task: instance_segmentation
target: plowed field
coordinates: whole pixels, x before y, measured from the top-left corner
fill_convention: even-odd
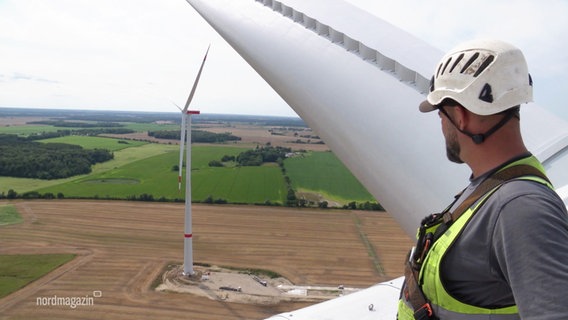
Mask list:
[[[20,224],[0,227],[0,254],[74,253],[78,256],[73,260],[20,290],[0,300],[0,319],[263,319],[278,313],[304,307],[308,302],[286,302],[273,306],[229,303],[187,294],[153,291],[151,285],[167,264],[183,262],[183,230],[184,208],[182,204],[170,204],[111,201],[52,201],[13,202],[25,221]],[[217,206],[193,205],[194,258],[196,262],[225,266],[267,269],[279,273],[297,285],[338,285],[366,287],[401,275],[404,255],[411,243],[409,239],[387,214],[374,212],[321,210],[304,210],[255,206]],[[68,305],[45,305],[53,297],[88,297],[87,305],[79,305],[74,308]]]

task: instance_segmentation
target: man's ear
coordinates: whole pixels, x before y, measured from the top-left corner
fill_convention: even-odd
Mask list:
[[[467,127],[471,117],[468,110],[461,106],[457,106],[453,108],[454,110],[454,119],[455,123],[458,127],[461,130],[465,130]]]

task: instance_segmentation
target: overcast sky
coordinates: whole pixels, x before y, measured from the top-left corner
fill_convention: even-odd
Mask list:
[[[192,106],[206,113],[253,114],[264,115],[295,115],[294,111],[243,61],[184,0],[0,0],[0,107],[34,107],[80,109],[160,111],[178,111],[172,103],[184,104],[207,46],[211,43],[211,50]],[[347,0],[352,3],[394,24],[445,51],[465,40],[482,37],[500,38],[516,45],[525,52],[535,84],[535,102],[568,120],[568,109],[563,100],[568,86],[568,0],[430,0]]]

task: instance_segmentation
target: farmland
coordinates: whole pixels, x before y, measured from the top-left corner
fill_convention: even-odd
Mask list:
[[[340,161],[330,152],[313,152],[285,160],[285,167],[294,187],[299,191],[313,193],[323,193],[327,197],[343,203],[351,201],[373,201],[374,199],[350,172],[344,168]]]
[[[74,254],[74,259],[12,294],[0,299],[0,319],[181,319],[204,320],[231,319],[263,319],[275,314],[303,307],[314,302],[283,302],[272,305],[261,305],[232,303],[186,294],[154,291],[151,285],[169,263],[181,263],[183,252],[183,204],[116,201],[34,200],[12,202],[24,219],[23,223],[0,227],[0,255]],[[265,269],[279,273],[296,285],[339,285],[362,288],[402,275],[402,262],[410,241],[387,213],[342,210],[295,209],[280,207],[194,205],[194,257],[196,262],[222,266]],[[93,305],[76,307],[38,305],[38,297],[77,297],[92,296],[97,292]],[[380,272],[374,264],[378,261],[381,267]]]
[[[177,185],[179,151],[176,141],[148,138],[146,130],[175,130],[180,127],[170,120],[159,121],[163,115],[95,114],[96,120],[141,118],[140,122],[121,122],[137,133],[99,136],[67,136],[41,141],[70,143],[89,148],[111,149],[115,159],[94,165],[90,174],[55,180],[47,180],[0,177],[0,195],[11,189],[23,192],[64,194],[66,198],[82,198],[82,200],[0,200],[0,275],[8,276],[10,284],[1,285],[6,292],[17,290],[0,299],[0,319],[158,319],[263,319],[278,313],[299,308],[314,303],[305,301],[285,301],[268,305],[230,303],[187,294],[153,290],[153,285],[168,266],[180,263],[183,257],[183,204],[171,202],[104,201],[100,199],[126,199],[140,194],[152,195],[153,201],[182,199],[185,193]],[[389,215],[383,212],[245,205],[250,204],[284,204],[288,195],[288,183],[303,197],[334,202],[340,205],[349,201],[373,201],[372,197],[326,147],[309,128],[295,126],[298,121],[285,119],[248,119],[244,122],[228,123],[220,120],[198,123],[199,129],[218,133],[231,132],[243,138],[237,143],[215,144],[193,144],[191,168],[182,169],[192,174],[192,200],[223,199],[233,204],[213,205],[193,204],[194,257],[197,263],[224,267],[262,269],[281,274],[294,284],[366,287],[401,275],[404,255],[411,242]],[[266,163],[260,166],[237,166],[235,161],[225,161],[222,167],[210,167],[209,163],[226,155],[233,156],[260,146],[284,146],[300,152],[284,161],[283,168],[276,163]],[[29,125],[18,117],[0,118],[0,133],[13,132],[23,136],[58,129],[52,126]],[[65,297],[96,297],[93,304],[79,307],[39,305],[37,300],[54,296]],[[31,270],[36,266],[48,256],[56,260],[40,270]],[[42,120],[35,114],[33,120]]]
[[[72,254],[42,254],[24,255],[17,254],[13,255],[0,255],[0,299],[5,296],[19,289],[40,278],[54,269],[72,260],[75,256]]]
[[[217,200],[233,203],[266,204],[288,204],[289,188],[294,189],[299,199],[305,199],[307,204],[316,205],[324,201],[332,206],[341,206],[353,201],[366,202],[375,200],[333,154],[325,150],[325,146],[308,128],[267,126],[260,124],[251,124],[253,119],[243,118],[240,123],[222,122],[213,118],[210,122],[196,124],[200,129],[216,133],[235,132],[243,141],[215,145],[193,144],[191,176],[193,181],[192,194],[193,201]],[[59,195],[70,198],[125,199],[143,198],[164,201],[176,201],[184,198],[185,193],[177,187],[177,166],[179,157],[176,145],[177,141],[155,139],[147,136],[145,130],[170,130],[180,127],[169,120],[151,123],[145,122],[136,123],[120,122],[123,126],[138,132],[133,134],[116,134],[97,136],[72,135],[38,140],[43,143],[64,143],[78,145],[86,149],[106,149],[113,152],[114,160],[94,165],[90,174],[55,180],[26,179],[11,177],[0,177],[0,195],[12,190],[20,194],[31,193]],[[228,162],[222,167],[210,167],[209,162],[220,160],[224,155],[237,156],[246,149],[269,145],[289,147],[293,150],[306,150],[301,157],[295,157],[284,161],[285,171],[281,172],[279,166],[267,164],[256,167],[242,167]],[[23,135],[50,132],[58,128],[51,126],[49,130],[44,127],[20,122],[15,117],[0,121],[7,124],[0,127],[0,132],[18,132]],[[62,121],[46,121],[46,123],[62,123]],[[91,116],[100,121],[99,116]],[[36,123],[39,118],[32,118]]]
[[[5,225],[21,223],[23,220],[13,205],[1,205],[0,203],[0,226]]]
[[[68,136],[64,137],[54,138],[49,139],[41,140],[41,142],[48,143],[64,143],[69,144],[78,145],[86,149],[106,149],[110,151],[114,151],[121,150],[127,148],[140,146],[145,144],[148,142],[136,141],[129,141],[114,139],[110,139],[102,137],[82,136]]]
[[[41,193],[50,192],[54,193],[61,192],[67,197],[84,198],[92,197],[103,198],[125,198],[132,195],[150,194],[157,199],[163,197],[169,199],[184,199],[184,191],[179,192],[177,180],[178,172],[171,169],[179,160],[179,153],[175,151],[161,154],[129,163],[115,169],[91,175],[59,185],[37,190]],[[274,166],[211,168],[206,164],[212,159],[218,159],[227,154],[236,154],[243,149],[232,147],[204,147],[196,146],[193,151],[192,174],[193,185],[192,198],[196,201],[201,201],[208,197],[228,199],[232,202],[243,203],[262,203],[268,200],[282,202],[285,195],[284,181],[279,168]]]

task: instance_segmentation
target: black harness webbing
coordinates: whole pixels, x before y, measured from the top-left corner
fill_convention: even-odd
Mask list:
[[[456,220],[484,195],[488,192],[508,181],[517,178],[528,176],[534,176],[543,179],[549,183],[550,182],[544,173],[532,166],[528,165],[515,165],[499,171],[486,178],[453,212],[449,212],[449,209],[452,205],[442,214],[438,215],[432,215],[430,219],[424,219],[436,222],[427,225],[423,222],[415,250],[409,254],[405,267],[405,282],[403,294],[414,310],[414,316],[416,320],[428,320],[437,319],[433,312],[431,305],[425,296],[420,285],[419,274],[428,250],[432,247],[432,245],[452,224]],[[426,228],[434,225],[439,224],[434,234],[423,232]]]

